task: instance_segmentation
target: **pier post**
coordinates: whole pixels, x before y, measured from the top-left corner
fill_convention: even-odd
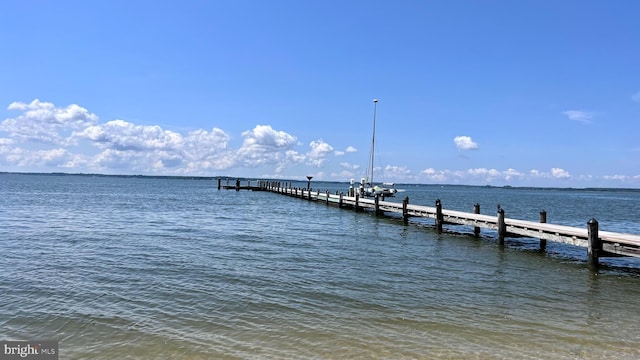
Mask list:
[[[545,210],[541,210],[543,211],[540,211],[540,215],[539,222],[542,223],[546,223],[547,221],[547,214]],[[546,239],[540,239],[540,250],[544,251],[546,249],[547,241]]]
[[[598,267],[599,263],[599,257],[602,250],[602,242],[599,237],[599,228],[598,222],[594,217],[587,222],[588,228],[588,249],[589,265],[594,267]]]
[[[238,178],[236,181],[235,190],[238,191],[240,190],[240,181]]]
[[[402,215],[403,219],[403,224],[406,225],[408,224],[408,209],[409,197],[405,197],[403,201]]]
[[[442,208],[442,204],[440,199],[437,199],[435,203],[436,207],[436,228],[438,233],[442,233],[443,229],[443,219]]]
[[[339,197],[338,208],[342,208],[343,200],[343,194],[344,193],[340,192]]]
[[[220,178],[216,179],[218,180],[217,183],[217,189],[220,190],[221,188],[221,180]]]
[[[498,210],[498,223],[497,221],[498,229],[498,241],[500,245],[504,245],[504,242],[506,234],[505,214],[504,209],[500,208]]]
[[[474,204],[474,214],[480,214],[480,205],[481,204],[478,203]],[[480,227],[476,226],[474,228],[474,235],[476,238],[480,236]]]
[[[379,200],[380,196],[376,194],[374,198],[375,208],[375,215],[377,216],[381,215],[381,213],[379,209]]]
[[[329,197],[330,195],[329,190],[326,190],[326,205],[329,205]]]
[[[356,212],[358,211],[359,195],[360,194],[356,193],[355,196],[354,211]]]

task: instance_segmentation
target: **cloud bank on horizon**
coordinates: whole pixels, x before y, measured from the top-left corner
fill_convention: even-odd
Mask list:
[[[18,115],[0,121],[0,171],[165,175],[218,176],[231,175],[236,176],[293,179],[303,179],[310,174],[319,180],[334,181],[346,181],[350,178],[360,178],[363,167],[343,160],[344,156],[358,151],[353,145],[339,151],[322,139],[313,140],[308,144],[302,144],[294,134],[265,125],[258,125],[241,133],[242,143],[236,149],[231,146],[232,135],[219,128],[193,130],[183,133],[165,129],[157,125],[139,125],[119,118],[101,123],[97,115],[77,104],[62,107],[35,99],[29,103],[13,102],[6,108]],[[548,170],[531,169],[523,171],[510,168],[504,170],[481,168],[458,170],[428,168],[424,169],[411,169],[406,166],[388,164],[377,169],[387,180],[403,183],[506,184],[534,184],[538,181],[579,179],[587,182],[595,177],[588,175],[574,176],[562,168],[554,167]],[[468,134],[454,137],[453,142],[458,151],[479,151],[480,146]],[[640,186],[640,176],[609,175],[601,177],[615,187],[621,184]],[[587,123],[593,115],[583,111],[570,110],[563,113],[571,120]]]

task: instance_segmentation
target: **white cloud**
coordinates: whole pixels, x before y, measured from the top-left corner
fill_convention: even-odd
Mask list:
[[[243,132],[242,135],[245,138],[243,146],[245,148],[253,147],[276,148],[287,148],[294,145],[297,142],[297,138],[283,131],[277,131],[268,125],[258,125],[252,130]]]
[[[518,171],[510,168],[505,171],[504,172],[505,180],[510,181],[516,179],[514,178],[519,178],[524,176],[523,174]]]
[[[569,172],[561,168],[552,168],[551,171],[551,173],[554,178],[569,178],[570,176]]]
[[[331,173],[331,177],[335,179],[340,179],[343,181],[347,179],[354,179],[355,181],[356,175],[354,172],[348,170],[344,170],[340,172],[333,172]]]
[[[285,152],[285,154],[286,158],[291,162],[295,164],[299,164],[304,162],[307,158],[305,156],[300,154],[296,151],[292,150],[289,150]]]
[[[261,167],[260,170],[237,170],[239,175],[257,171],[275,178],[294,178],[298,175],[314,175],[318,179],[326,173],[333,177],[326,180],[342,180],[362,177],[360,165],[337,160],[332,155],[341,156],[358,150],[350,146],[342,150],[336,150],[322,139],[310,141],[308,149],[300,150],[302,145],[295,136],[266,125],[259,125],[241,133],[243,140],[240,148],[230,149],[231,136],[219,128],[199,129],[186,133],[180,133],[157,126],[140,125],[120,119],[99,123],[97,116],[76,104],[60,107],[36,99],[30,103],[14,102],[7,109],[21,113],[0,123],[0,169],[12,171],[50,171],[151,174],[170,175],[212,175],[228,169]],[[397,182],[424,182],[468,184],[502,184],[506,183],[532,185],[543,183],[552,184],[569,180],[573,183],[614,182],[633,187],[640,182],[640,175],[613,175],[609,176],[573,175],[559,167],[544,171],[536,170],[521,172],[513,168],[502,170],[487,168],[476,168],[465,170],[437,170],[431,167],[415,175],[407,166],[388,166],[376,169],[377,178]],[[475,149],[479,146],[468,136],[459,136],[454,139],[457,148],[463,150]],[[584,120],[590,113],[578,112],[566,112],[566,116]],[[329,160],[336,160],[333,168],[328,165]],[[316,169],[311,171],[303,166],[312,166]]]
[[[280,159],[278,156],[279,161],[273,165],[276,165],[275,172],[278,176],[285,170],[289,167],[304,163],[307,159],[305,155],[301,154],[294,150],[288,150],[284,152],[284,159]]]
[[[468,173],[475,176],[491,176],[493,177],[498,176],[501,174],[498,170],[494,169],[478,168],[474,169],[471,169],[467,170]]]
[[[0,148],[0,154],[4,155],[7,162],[20,167],[49,167],[72,168],[80,160],[78,156],[73,154],[62,148],[58,148],[46,150],[27,150],[19,147],[13,148]]]
[[[227,169],[237,164],[237,155],[227,149],[230,137],[224,131],[215,128],[210,131],[199,129],[185,135],[155,126],[141,126],[122,120],[113,120],[103,124],[97,124],[98,117],[77,105],[72,105],[62,108],[36,99],[29,104],[16,102],[9,105],[9,110],[24,111],[19,116],[3,121],[0,125],[0,130],[8,133],[10,138],[0,138],[0,153],[8,165],[33,168],[41,166],[57,168],[68,168],[77,171],[103,171],[108,173],[112,170],[143,173],[172,173],[177,174],[200,173],[208,169]],[[35,150],[28,143],[33,141],[43,144],[60,145],[63,147]],[[101,151],[97,153],[84,149],[75,149],[81,139]],[[255,143],[267,142],[264,129],[258,129]],[[274,139],[274,145],[282,144]]]
[[[383,173],[384,179],[391,179],[406,180],[411,177],[411,171],[407,167],[403,166],[394,166],[388,165],[384,168]]]
[[[353,171],[357,170],[362,166],[358,164],[352,164],[347,162],[343,162],[339,165],[345,169],[351,170]]]
[[[446,170],[436,170],[433,168],[427,168],[420,173],[426,177],[428,181],[437,182],[441,182],[439,183],[446,182],[449,178],[450,172]]]
[[[579,122],[587,124],[593,122],[591,121],[594,116],[595,115],[591,112],[584,111],[580,110],[567,110],[569,111],[565,111],[562,113],[570,119],[570,120]]]
[[[352,146],[348,146],[344,151],[335,151],[335,155],[338,156],[342,156],[346,154],[344,153],[353,153],[357,152],[357,150],[356,148]]]
[[[310,144],[310,148],[311,146],[312,150],[309,154],[310,156],[315,157],[321,157],[333,151],[333,147],[332,147],[321,139],[320,140],[312,141]]]
[[[624,175],[613,175],[609,176],[604,176],[604,178],[608,180],[621,181],[625,181],[628,179],[632,178],[632,177]]]
[[[9,105],[8,110],[18,110],[24,112],[17,117],[6,119],[0,123],[0,130],[9,133],[11,138],[20,141],[34,141],[47,144],[62,145],[69,145],[72,141],[71,132],[75,130],[83,129],[97,122],[98,118],[95,114],[89,113],[86,109],[74,104],[70,105],[65,108],[56,107],[51,103],[43,102],[36,99],[29,103],[15,102]]]
[[[0,138],[0,162],[10,166],[68,168],[76,167],[76,172],[95,171],[109,173],[203,174],[211,170],[222,170],[240,166],[272,165],[279,172],[289,166],[307,162],[319,167],[323,164],[327,155],[333,152],[333,147],[321,140],[310,142],[311,150],[303,156],[291,148],[298,145],[296,137],[283,131],[278,131],[267,125],[258,125],[253,129],[241,133],[244,140],[241,147],[236,150],[228,149],[230,136],[220,129],[214,128],[209,131],[200,129],[184,134],[164,129],[159,126],[138,125],[118,118],[99,125],[97,116],[77,105],[58,107],[50,103],[35,100],[30,103],[15,102],[9,105],[9,110],[22,111],[17,117],[8,119],[0,123],[0,131],[5,131],[9,136]],[[27,143],[34,141],[46,145],[58,145],[52,149],[36,149]],[[77,147],[92,145],[93,149],[81,149]]]
[[[485,168],[474,168],[463,171],[439,170],[432,168],[427,168],[419,174],[429,182],[450,183],[475,184],[498,184],[520,182],[525,182],[537,179],[567,179],[572,177],[566,170],[559,168],[553,168],[548,172],[544,172],[537,170],[530,170],[527,174],[512,168],[504,170]]]
[[[243,132],[244,141],[242,146],[236,153],[238,162],[242,163],[249,166],[257,166],[270,164],[274,164],[285,158],[285,152],[293,147],[297,142],[297,138],[283,131],[276,131],[271,126],[265,125],[258,125],[252,130]]]
[[[330,153],[334,150],[332,146],[325,142],[321,139],[317,140],[311,141],[310,145],[311,149],[307,154],[308,162],[314,166],[319,167],[325,162],[326,155]]]
[[[411,172],[406,166],[396,166],[388,165],[384,167],[385,174],[392,173],[398,173],[407,174]]]
[[[165,149],[178,149],[182,147],[184,143],[182,135],[171,131],[165,130],[158,126],[145,126],[137,125],[121,120],[114,120],[101,125],[90,126],[83,130],[74,134],[75,136],[90,139],[100,146],[106,148],[111,148],[119,150],[142,150]]]
[[[478,148],[478,144],[473,141],[471,137],[467,136],[458,136],[453,139],[456,146],[459,150],[469,150],[476,149]]]

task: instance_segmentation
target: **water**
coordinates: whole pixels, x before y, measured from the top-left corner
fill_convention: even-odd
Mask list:
[[[61,359],[250,359],[311,358],[574,359],[632,359],[640,357],[640,259],[603,259],[604,267],[596,273],[586,265],[586,249],[548,242],[547,252],[538,252],[536,239],[508,239],[505,247],[498,246],[491,233],[480,239],[448,233],[438,235],[427,223],[402,226],[398,219],[381,218],[264,192],[218,191],[211,180],[0,174],[0,340],[58,339]],[[446,209],[473,211],[473,203],[481,203],[481,213],[494,215],[499,202],[509,217],[537,221],[541,209],[547,210],[549,222],[583,227],[592,216],[598,219],[603,230],[640,233],[640,191],[628,190],[559,190],[407,185],[403,194],[412,203],[431,206],[438,197]],[[346,191],[346,184],[313,183],[323,189]]]

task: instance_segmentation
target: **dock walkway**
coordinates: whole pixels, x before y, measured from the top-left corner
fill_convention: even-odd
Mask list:
[[[352,196],[309,190],[302,188],[295,188],[277,181],[257,181],[256,185],[252,187],[249,183],[243,188],[237,180],[235,186],[226,186],[222,188],[239,190],[244,188],[256,191],[267,191],[335,206],[356,211],[372,211],[379,215],[394,215],[401,218],[406,225],[411,217],[433,219],[438,232],[443,232],[443,225],[463,225],[472,226],[474,236],[480,236],[480,228],[489,229],[497,231],[499,243],[503,244],[505,238],[520,237],[535,238],[540,240],[541,249],[545,249],[547,240],[588,248],[589,263],[597,266],[599,257],[615,257],[619,256],[640,257],[640,235],[602,231],[598,231],[598,222],[594,219],[588,220],[586,228],[580,228],[546,223],[546,213],[541,212],[540,222],[529,221],[507,218],[504,209],[499,209],[496,216],[479,214],[479,205],[476,204],[475,213],[470,213],[443,209],[440,200],[436,200],[435,207],[409,204],[409,199],[405,198],[402,202],[394,202],[377,198],[361,198],[356,194]],[[221,186],[218,179],[218,190]]]

